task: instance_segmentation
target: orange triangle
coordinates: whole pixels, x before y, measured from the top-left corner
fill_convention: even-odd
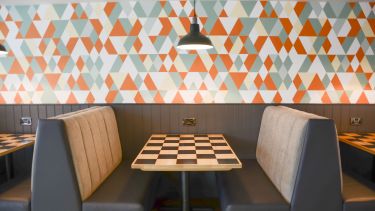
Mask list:
[[[131,36],[138,36],[142,28],[142,25],[138,19],[133,26],[133,27],[129,34]]]
[[[6,104],[5,100],[0,94],[0,104]]]
[[[307,20],[302,29],[299,35],[302,36],[316,36],[316,33],[310,21],[308,20]]]
[[[34,21],[38,21],[41,20],[38,14],[39,13],[36,13],[33,19]]]
[[[153,81],[149,74],[147,74],[144,80],[144,82],[146,86],[148,89],[149,90],[155,90],[157,89],[156,86]]]
[[[52,38],[55,32],[55,28],[54,24],[50,23],[43,37],[46,38]]]
[[[90,92],[87,97],[86,100],[87,103],[94,103],[95,101],[95,99],[91,92]]]
[[[9,74],[23,74],[24,72],[18,61],[18,60],[15,59],[9,71]]]
[[[252,102],[253,103],[264,103],[264,101],[260,93],[258,91]]]
[[[70,93],[69,98],[68,96],[67,103],[70,104],[77,104],[78,101],[77,100],[73,94],[74,93]]]
[[[280,94],[278,93],[280,92],[277,92],[273,99],[273,102],[276,103],[281,103],[282,102],[282,98]]]
[[[239,90],[242,85],[247,75],[247,73],[244,73],[240,72],[242,73],[236,72],[238,73],[230,73],[230,75],[233,81],[236,85],[236,86]]]
[[[305,90],[300,90],[302,91],[297,91],[294,97],[293,98],[293,102],[296,103],[300,103],[302,100],[306,92]]]
[[[116,90],[113,90],[109,91],[106,97],[106,103],[113,103],[117,95],[118,91]]]
[[[154,102],[157,103],[164,103],[164,101],[162,97],[158,91],[154,98]]]
[[[357,102],[357,104],[369,104],[369,102],[364,92],[363,91]]]
[[[277,88],[272,79],[270,75],[267,75],[264,81],[265,84],[268,90],[277,90]]]
[[[222,10],[222,11],[219,16],[220,17],[228,17],[227,12],[226,14],[225,10]]]
[[[173,103],[184,103],[184,101],[180,94],[179,93],[178,91],[174,98],[172,102]]]
[[[45,74],[45,76],[50,85],[52,89],[55,89],[58,81],[60,77],[60,74]]]
[[[18,94],[20,93],[17,93],[14,100],[16,104],[21,104],[22,103],[22,99],[20,95]]]
[[[179,88],[179,90],[187,90],[187,88],[185,84],[181,84]]]
[[[172,9],[169,15],[169,17],[177,17],[177,15],[175,11],[173,10]]]
[[[31,23],[27,33],[26,34],[25,38],[41,38],[41,37],[38,31],[33,23]]]
[[[203,99],[199,92],[197,92],[196,96],[194,98],[194,103],[202,103],[203,101]]]
[[[219,89],[220,90],[228,90],[226,84],[224,83],[222,83]]]
[[[134,98],[135,103],[145,103],[145,102],[141,94],[139,93],[141,92],[137,92],[136,96]]]
[[[207,72],[207,70],[203,62],[200,57],[201,56],[197,56],[189,71],[190,72]]]
[[[217,20],[212,28],[211,33],[210,31],[210,35],[228,35],[224,27],[219,19],[217,19]]]
[[[343,92],[342,96],[340,98],[340,102],[342,103],[346,103],[346,104],[350,103],[350,99],[349,98],[345,92]]]
[[[110,36],[125,36],[127,35],[125,31],[123,26],[122,25],[118,19],[113,27],[112,31],[110,32]]]
[[[19,88],[18,87],[18,91],[25,91],[25,89],[23,85],[21,84]]]
[[[207,90],[207,88],[205,84],[203,83],[202,83],[199,89],[200,90]]]
[[[322,96],[321,100],[323,104],[330,104],[331,102],[331,100],[327,93],[328,92],[324,92],[323,96]]]
[[[77,81],[78,85],[81,91],[82,90],[89,90],[89,88],[86,83],[83,77],[81,76],[83,75],[80,75]]]
[[[137,90],[137,87],[134,82],[129,75],[127,75],[120,89],[123,90]]]
[[[336,75],[332,78],[331,83],[335,89],[336,90],[343,90],[343,88],[342,84],[337,75]]]
[[[318,75],[316,74],[310,85],[308,89],[311,90],[325,90],[325,88]]]
[[[323,26],[321,30],[319,35],[322,36],[328,36],[329,32],[330,32],[332,27],[331,26],[330,22],[327,20]]]
[[[116,6],[116,2],[109,2],[105,4],[104,11],[108,17],[110,16],[113,10]]]

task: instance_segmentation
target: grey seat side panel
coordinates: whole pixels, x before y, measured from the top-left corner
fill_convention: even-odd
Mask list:
[[[43,120],[39,120],[37,131],[37,138],[34,149],[32,168],[32,195],[31,204],[32,210],[43,211],[67,211],[81,211],[81,200],[72,160],[66,136],[64,123],[60,120],[52,119],[45,119]]]
[[[337,135],[335,125],[333,120],[325,119],[310,119],[308,125],[305,145],[303,146],[301,158],[297,174],[295,187],[293,193],[291,204],[291,211],[298,211],[302,210],[306,211],[337,211],[342,210],[342,202],[341,193],[342,185],[341,174],[340,157],[338,147]]]

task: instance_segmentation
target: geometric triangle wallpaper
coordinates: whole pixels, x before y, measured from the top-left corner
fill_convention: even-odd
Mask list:
[[[119,2],[108,2],[20,5],[0,5],[0,41],[9,51],[8,55],[0,58],[0,104],[96,103],[275,103],[374,104],[375,98],[375,2],[322,2],[227,0],[197,0],[197,13],[202,32],[212,40],[214,49],[201,51],[183,51],[176,48],[179,39],[188,32],[192,13],[192,1],[163,0],[157,1],[126,0]]]

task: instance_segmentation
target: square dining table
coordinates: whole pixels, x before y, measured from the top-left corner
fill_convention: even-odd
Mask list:
[[[238,168],[242,168],[242,164],[222,134],[153,134],[149,139],[143,148],[133,162],[131,166],[134,169],[139,169],[145,171],[177,171],[181,172],[182,188],[182,210],[185,211],[189,210],[189,183],[188,185],[189,176],[188,172],[193,171],[227,171]]]
[[[11,179],[13,170],[12,167],[12,158],[11,153],[33,145],[35,141],[35,134],[0,134],[0,157],[5,156],[6,177],[8,181],[9,180]]]

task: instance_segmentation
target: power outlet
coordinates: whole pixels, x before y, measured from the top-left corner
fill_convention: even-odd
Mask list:
[[[20,121],[20,125],[25,126],[31,126],[32,124],[32,118],[30,117],[21,117]]]
[[[350,120],[350,124],[353,126],[360,126],[362,123],[362,119],[359,117],[351,117]]]
[[[196,126],[197,122],[196,118],[184,118],[182,122],[183,126]]]

